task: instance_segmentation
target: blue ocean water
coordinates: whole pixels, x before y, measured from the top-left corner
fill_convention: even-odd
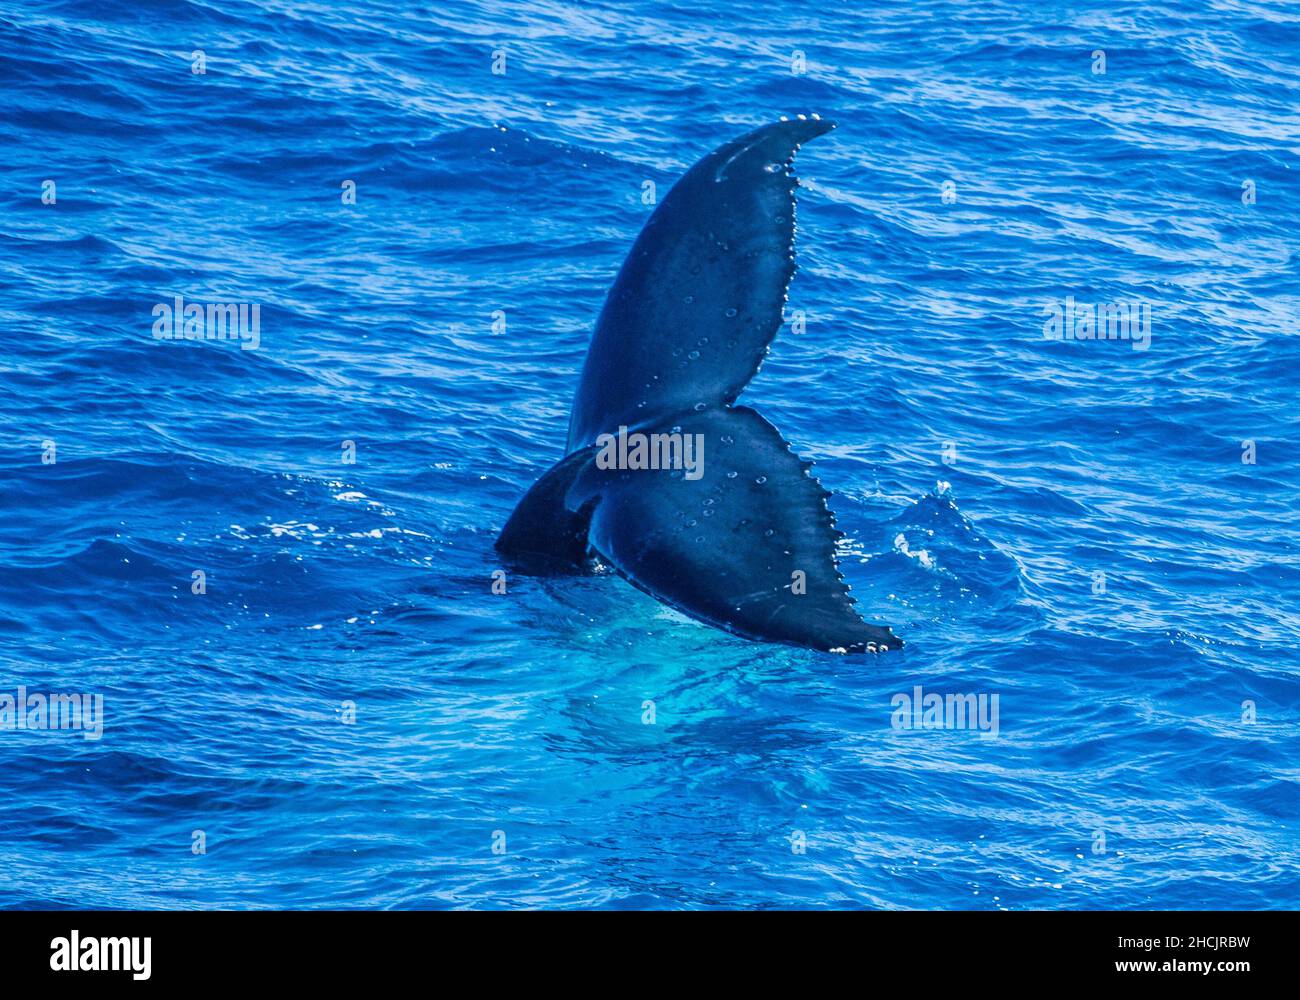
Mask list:
[[[103,735],[0,728],[0,905],[15,907],[504,907],[1256,908],[1300,903],[1300,546],[1296,406],[1300,377],[1300,7],[1278,2],[969,4],[946,0],[872,5],[599,2],[406,5],[176,0],[9,0],[0,7],[0,515],[0,690],[102,694]],[[787,326],[746,395],[816,467],[847,540],[842,566],[868,619],[891,624],[908,648],[882,657],[841,657],[747,642],[690,622],[613,577],[493,582],[495,536],[526,487],[563,452],[568,407],[597,310],[657,193],[712,147],[782,115],[814,111],[840,124],[800,152],[799,259]],[[174,298],[260,304],[259,346],[155,340],[153,308]],[[896,728],[894,706],[916,690],[998,696],[998,731]],[[1146,309],[1149,342],[1048,339],[1046,317],[1068,300]]]

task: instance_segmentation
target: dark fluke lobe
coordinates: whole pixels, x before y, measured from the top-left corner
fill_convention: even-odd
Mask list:
[[[794,273],[795,187],[790,164],[799,145],[834,128],[834,123],[817,119],[797,119],[768,125],[722,146],[698,162],[673,186],[638,236],[610,290],[596,327],[572,410],[567,450],[591,443],[599,433],[691,412],[698,405],[729,405],[755,374],[782,322],[786,293]]]

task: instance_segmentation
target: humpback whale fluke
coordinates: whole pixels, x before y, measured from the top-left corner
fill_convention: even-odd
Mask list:
[[[596,325],[572,409],[565,455],[522,498],[496,542],[500,553],[526,572],[583,572],[594,555],[640,589],[696,619],[750,639],[781,642],[827,651],[858,652],[901,648],[902,642],[887,628],[862,621],[835,562],[836,531],[823,488],[770,422],[734,400],[757,371],[780,325],[794,266],[795,190],[792,161],[801,144],[836,127],[833,122],[802,116],[762,127],[718,148],[693,166],[662,200],[633,245],[613,285]]]

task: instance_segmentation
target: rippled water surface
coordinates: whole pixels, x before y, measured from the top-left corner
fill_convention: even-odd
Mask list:
[[[104,735],[0,730],[0,906],[187,907],[1291,907],[1300,902],[1300,534],[1296,493],[1300,339],[1300,9],[1290,3],[890,3],[853,13],[837,4],[453,4],[16,0],[0,6],[0,691],[93,692],[104,696]],[[743,641],[689,622],[613,577],[510,581],[492,594],[493,539],[524,489],[561,454],[576,376],[605,290],[658,194],[710,148],[781,115],[814,111],[841,125],[800,152],[799,261],[788,310],[801,312],[745,394],[817,468],[848,541],[842,565],[868,618],[892,624],[908,648],[879,658],[839,657]],[[261,304],[260,347],[154,340],[151,309],[175,297]],[[1148,306],[1150,346],[1045,338],[1045,307],[1067,300]],[[894,729],[892,704],[916,689],[999,697],[999,732]]]

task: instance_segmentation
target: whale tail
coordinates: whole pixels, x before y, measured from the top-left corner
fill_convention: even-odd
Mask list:
[[[720,147],[693,166],[661,202],[634,244],[607,297],[585,363],[571,415],[566,456],[530,489],[509,519],[496,546],[517,567],[538,573],[580,570],[592,553],[637,587],[690,616],[743,637],[842,652],[879,651],[903,646],[888,628],[864,623],[834,560],[838,533],[822,487],[776,429],[753,410],[731,405],[759,368],[783,319],[783,307],[794,270],[795,188],[791,164],[800,145],[835,126],[817,118],[800,118],[767,125]]]

